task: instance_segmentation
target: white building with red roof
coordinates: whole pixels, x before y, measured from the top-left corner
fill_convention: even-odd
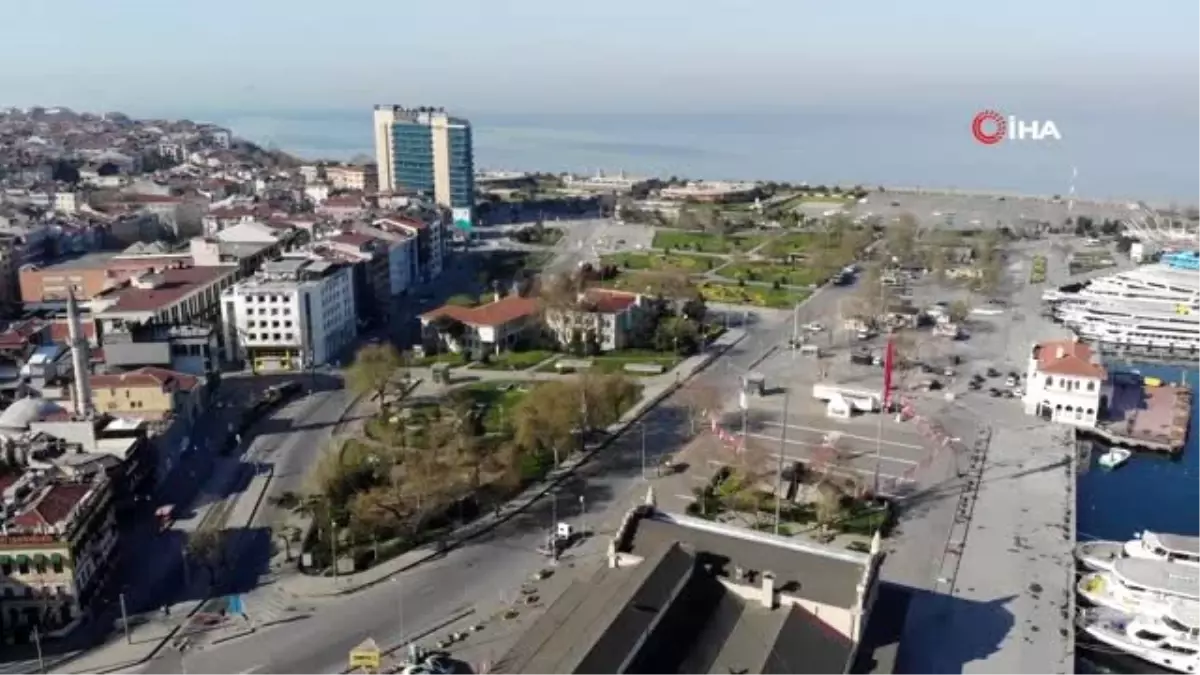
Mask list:
[[[1084,427],[1095,427],[1111,400],[1112,388],[1108,375],[1098,356],[1087,344],[1073,338],[1038,343],[1033,346],[1029,359],[1023,400],[1026,413],[1052,421]]]
[[[578,343],[592,345],[601,352],[625,348],[629,345],[638,311],[642,306],[642,297],[636,294],[607,289],[591,288],[580,294],[574,307],[562,309],[548,309],[545,313],[545,325],[562,346]]]

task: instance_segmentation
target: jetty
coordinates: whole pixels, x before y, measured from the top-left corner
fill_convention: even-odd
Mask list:
[[[1080,438],[1105,442],[1111,445],[1138,450],[1176,454],[1183,451],[1193,411],[1193,392],[1187,386],[1167,384],[1151,387],[1139,377],[1129,378],[1114,378],[1114,389],[1108,417],[1091,429],[1079,428],[1076,433]]]

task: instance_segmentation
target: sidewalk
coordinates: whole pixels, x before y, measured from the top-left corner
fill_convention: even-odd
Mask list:
[[[419,565],[505,522],[523,511],[563,480],[573,474],[574,470],[618,437],[641,417],[726,350],[738,343],[745,335],[744,331],[735,329],[726,332],[711,345],[705,353],[688,358],[672,372],[643,380],[644,394],[642,401],[625,413],[620,421],[608,427],[606,439],[589,447],[585,453],[572,455],[540,482],[529,487],[502,507],[498,513],[490,513],[456,530],[440,543],[415,549],[365,571],[334,577],[322,577],[296,574],[280,579],[279,585],[297,596],[314,598],[350,594],[372,586]],[[498,372],[498,376],[509,380],[519,373]],[[538,373],[556,380],[557,375]]]

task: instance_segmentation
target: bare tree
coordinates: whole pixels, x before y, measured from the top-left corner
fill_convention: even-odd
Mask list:
[[[353,363],[347,371],[346,376],[350,389],[358,394],[372,394],[382,407],[386,407],[388,402],[386,397],[392,389],[392,377],[405,364],[400,355],[390,343],[367,345],[359,349]]]
[[[692,434],[697,432],[699,426],[708,424],[711,416],[720,414],[724,402],[719,390],[714,386],[703,381],[699,378],[693,378],[676,393],[682,403],[687,413]]]

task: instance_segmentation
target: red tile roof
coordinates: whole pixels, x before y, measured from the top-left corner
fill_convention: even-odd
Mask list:
[[[16,349],[26,347],[32,337],[38,334],[46,326],[45,322],[39,319],[29,319],[12,323],[9,327],[0,334],[0,348]]]
[[[248,218],[257,216],[255,209],[240,207],[230,207],[228,208],[218,208],[210,210],[209,215],[219,219]]]
[[[1093,361],[1094,356],[1092,350],[1084,343],[1073,340],[1059,340],[1039,343],[1037,352],[1038,370],[1047,374],[1105,379],[1108,373],[1100,364]]]
[[[44,488],[42,493],[35,499],[25,511],[12,520],[13,524],[20,527],[33,528],[58,525],[64,521],[74,508],[91,490],[91,485],[83,483],[56,483]]]
[[[330,238],[331,242],[342,244],[356,248],[360,248],[374,241],[374,238],[367,235],[355,232],[345,232]]]
[[[362,208],[362,202],[361,196],[340,196],[327,199],[322,205],[323,208]]]
[[[58,318],[53,321],[50,326],[50,338],[53,342],[66,343],[69,341],[69,323],[66,318]],[[94,321],[89,318],[81,318],[81,325],[85,338],[91,340],[95,338],[96,329]]]
[[[136,370],[117,374],[92,375],[90,381],[93,388],[119,388],[144,387],[166,389],[174,387],[181,391],[190,392],[199,384],[199,378],[189,374],[177,372],[169,369],[154,367],[143,367]]]
[[[153,204],[181,204],[184,200],[179,197],[163,195],[149,194],[128,194],[124,196],[124,200],[130,203]]]
[[[467,307],[447,305],[423,314],[422,318],[429,321],[445,316],[455,319],[465,324],[476,326],[499,326],[535,314],[539,308],[539,300],[515,295],[509,295],[497,301],[476,307]]]
[[[638,295],[619,291],[592,288],[587,290],[584,294],[582,308],[592,312],[608,314],[614,314],[622,312],[637,302]]]
[[[163,281],[157,288],[138,288],[130,284],[103,294],[97,298],[116,299],[115,304],[109,306],[100,313],[123,312],[147,312],[160,310],[176,302],[194,291],[213,283],[223,276],[235,271],[235,266],[215,266],[213,267],[187,267],[166,269],[159,273]]]

